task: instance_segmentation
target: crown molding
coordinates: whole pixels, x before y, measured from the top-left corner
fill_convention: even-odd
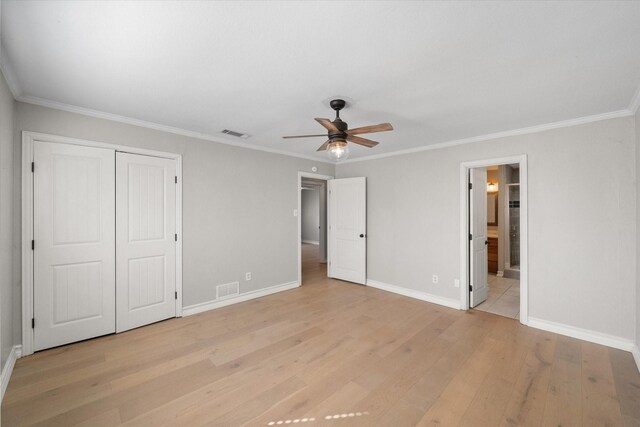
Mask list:
[[[132,125],[217,143],[293,157],[329,164],[337,165],[332,161],[287,151],[269,148],[245,142],[227,141],[211,135],[187,130],[179,128],[127,117],[114,114],[30,96],[16,96],[17,87],[10,84],[6,74],[4,75],[16,100],[22,102],[74,113]],[[345,160],[336,164],[345,164],[403,155],[473,143],[508,137],[535,133],[555,129],[568,127],[610,119],[633,116],[640,106],[640,87],[639,87],[628,109],[621,110],[528,127],[455,140],[402,150]],[[6,64],[2,71],[6,70]]]
[[[201,133],[179,128],[113,114],[100,111],[30,96],[19,96],[15,99],[21,102],[93,117],[122,123],[179,135],[197,139],[204,140],[231,146],[299,158],[316,162],[331,164],[336,164],[328,159],[323,159],[311,156],[260,146],[246,142],[227,141],[209,134]]]
[[[0,39],[0,69],[15,100],[19,98],[20,92],[18,83],[15,75],[11,67],[6,59],[6,50],[2,44]]]
[[[598,121],[631,116],[634,114],[628,109],[616,111],[596,115],[588,116],[556,122],[524,128],[505,131],[473,137],[460,139],[403,150],[351,159],[340,162],[338,165],[372,160],[403,155],[426,151],[439,149],[502,138],[540,132],[555,129],[569,127]]]
[[[634,96],[631,101],[629,106],[628,109],[632,115],[635,115],[638,110],[640,107],[640,86],[638,86]]]

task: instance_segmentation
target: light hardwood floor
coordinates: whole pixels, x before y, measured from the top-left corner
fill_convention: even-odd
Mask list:
[[[541,425],[640,426],[640,376],[629,353],[529,328],[511,319],[478,311],[462,312],[366,287],[324,278],[325,268],[313,258],[317,247],[305,245],[304,280],[301,288],[185,318],[170,320],[131,331],[41,352],[18,361],[2,406],[2,425],[90,426],[241,425],[375,426],[454,425],[482,426]]]

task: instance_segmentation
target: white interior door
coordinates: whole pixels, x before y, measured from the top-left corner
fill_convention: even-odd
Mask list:
[[[116,157],[116,225],[117,245],[116,249],[117,317],[117,332],[123,331],[176,316],[176,189],[176,164],[175,160],[117,152]]]
[[[470,244],[470,283],[471,287],[470,294],[470,303],[471,307],[475,307],[487,299],[488,289],[487,285],[488,259],[487,218],[487,186],[486,182],[487,178],[487,171],[483,168],[478,168],[470,170],[470,180],[471,184],[470,195],[470,231],[471,235]]]
[[[361,284],[366,284],[366,177],[338,179],[328,180],[329,198],[329,255],[328,276],[335,278]]]
[[[115,205],[114,150],[44,142],[34,142],[34,351],[115,332]]]

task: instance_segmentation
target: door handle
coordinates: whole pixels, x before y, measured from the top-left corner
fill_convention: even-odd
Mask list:
[[[360,234],[359,236],[360,238],[364,238],[365,236],[365,234]]]
[[[488,245],[489,244],[488,240],[485,240],[485,245]]]

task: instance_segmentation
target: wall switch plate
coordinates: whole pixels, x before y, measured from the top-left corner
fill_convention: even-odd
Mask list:
[[[432,278],[432,283],[437,284],[439,280],[438,275],[433,275]]]
[[[455,279],[454,282],[454,286],[457,288],[461,287],[460,286],[460,281],[459,279]]]
[[[245,279],[248,281],[250,281],[252,277],[252,276],[251,272],[246,272],[245,275]]]
[[[293,214],[294,217],[297,217],[298,215],[298,210],[296,209],[294,209]]]

